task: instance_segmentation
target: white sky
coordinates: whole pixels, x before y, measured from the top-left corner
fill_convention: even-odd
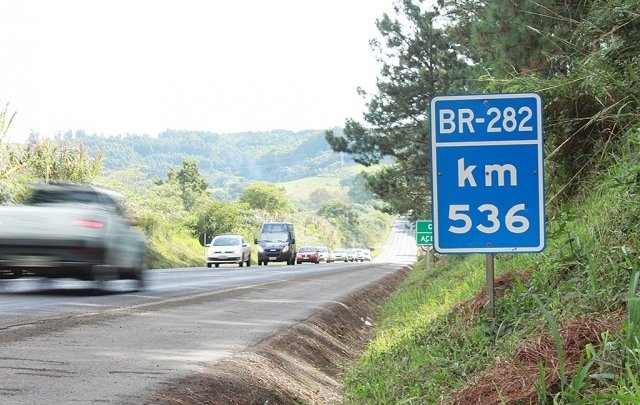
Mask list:
[[[0,108],[9,102],[9,110],[18,112],[7,135],[11,142],[25,141],[30,129],[47,136],[70,129],[108,135],[134,133],[155,135],[166,129],[204,130],[221,133],[281,129],[293,130],[330,128],[343,125],[346,118],[360,118],[366,106],[356,90],[359,85],[372,92],[380,68],[368,41],[376,35],[375,20],[392,9],[393,0],[18,0],[0,0]]]

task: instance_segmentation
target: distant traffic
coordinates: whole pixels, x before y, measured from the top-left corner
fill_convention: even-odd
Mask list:
[[[286,222],[267,222],[262,225],[259,235],[254,241],[258,251],[257,264],[260,266],[280,262],[289,265],[308,263],[359,262],[372,261],[371,248],[348,248],[338,247],[331,250],[325,245],[306,245],[298,248],[296,240],[294,224]],[[241,234],[222,234],[214,237],[209,244],[205,260],[207,267],[217,267],[221,264],[233,264],[243,268],[244,263],[248,268],[251,264],[251,248]]]

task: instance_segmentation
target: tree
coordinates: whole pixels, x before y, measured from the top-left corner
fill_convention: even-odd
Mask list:
[[[261,209],[271,213],[287,213],[292,212],[293,207],[285,193],[285,189],[268,183],[255,183],[246,187],[238,201],[245,204],[254,209]]]
[[[443,29],[436,26],[436,21],[439,16],[438,9],[425,11],[411,0],[404,0],[395,5],[395,18],[385,14],[376,24],[385,43],[373,39],[372,44],[377,51],[382,66],[377,85],[377,94],[370,96],[360,89],[361,96],[368,97],[367,110],[363,117],[368,126],[349,118],[346,122],[343,136],[338,136],[328,130],[325,137],[334,151],[348,153],[355,156],[355,161],[367,166],[391,160],[381,169],[365,176],[367,189],[384,202],[383,210],[390,213],[408,214],[413,217],[429,216],[430,210],[430,189],[428,157],[428,108],[431,97],[436,94],[457,92],[468,89],[470,67],[456,50],[449,46],[449,39]]]
[[[478,67],[477,73],[489,72],[493,76],[502,77],[520,74],[536,73],[547,77],[566,72],[570,65],[575,48],[571,42],[571,38],[581,20],[587,15],[589,1],[540,0],[441,0],[441,5],[450,22],[447,31],[455,47]]]
[[[203,233],[213,236],[226,233],[237,233],[240,226],[240,220],[242,216],[241,209],[237,204],[224,202],[210,201],[205,205],[200,207],[196,213],[196,220],[192,227],[192,232],[196,237]]]
[[[371,204],[373,199],[373,195],[366,187],[366,173],[362,173],[354,177],[349,187],[348,195],[351,200],[356,203],[363,204]]]
[[[176,185],[180,190],[183,202],[184,208],[190,210],[203,200],[208,199],[207,193],[208,183],[205,179],[201,177],[197,161],[193,158],[184,158],[180,169],[170,168],[167,174],[167,182],[160,180],[155,181],[156,185],[169,184]]]
[[[182,164],[182,168],[176,172],[176,181],[180,184],[183,191],[191,191],[198,194],[206,192],[208,185],[207,181],[200,176],[198,164],[196,160],[192,158],[185,158]]]
[[[356,209],[354,205],[345,203],[338,201],[330,201],[322,206],[322,208],[318,211],[318,215],[322,217],[336,221],[342,229],[356,229],[360,218],[360,213],[358,209]]]
[[[325,187],[320,187],[311,192],[308,197],[307,202],[308,206],[312,209],[316,209],[321,207],[325,203],[329,201],[337,199],[340,197],[338,193],[334,191],[332,191]]]

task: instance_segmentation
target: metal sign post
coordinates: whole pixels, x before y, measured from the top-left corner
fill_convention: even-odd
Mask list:
[[[487,301],[486,305],[487,309],[487,314],[490,319],[495,319],[495,301],[494,268],[494,255],[490,253],[486,255],[486,278],[487,284],[486,291]]]
[[[490,317],[495,316],[493,293],[493,253],[530,253],[542,251],[545,246],[544,183],[542,98],[536,93],[516,94],[487,94],[456,96],[439,96],[432,98],[430,106],[431,128],[431,160],[432,206],[435,250],[441,253],[487,253],[488,306]]]

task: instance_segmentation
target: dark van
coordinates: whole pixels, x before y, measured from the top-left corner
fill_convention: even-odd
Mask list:
[[[295,265],[296,255],[296,247],[295,234],[293,224],[281,222],[274,222],[270,223],[263,223],[259,237],[254,240],[254,243],[258,245],[258,265],[266,265],[270,262],[285,262],[289,265]]]

